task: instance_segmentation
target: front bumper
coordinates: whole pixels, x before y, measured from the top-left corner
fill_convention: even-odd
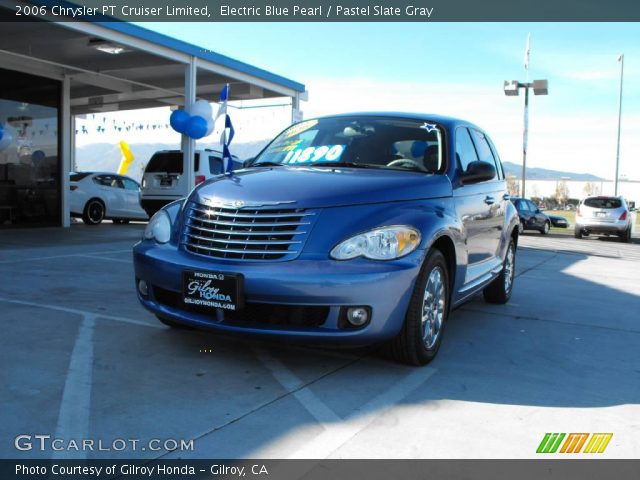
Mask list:
[[[305,258],[304,253],[294,261],[276,262],[254,262],[226,261],[189,253],[170,244],[160,245],[150,241],[143,241],[134,246],[134,264],[136,280],[145,280],[150,286],[149,296],[143,297],[138,291],[138,297],[144,307],[156,314],[176,322],[213,329],[222,332],[267,336],[309,342],[361,345],[383,341],[396,335],[401,329],[410,298],[424,257],[424,250],[418,250],[404,258],[393,261],[379,262],[360,259],[349,261],[336,261],[329,259]],[[262,321],[254,315],[244,320],[240,311],[232,318],[221,309],[205,314],[186,309],[181,301],[182,275],[183,270],[199,270],[240,274],[244,275],[245,312],[255,312],[258,306],[276,306],[310,308],[324,307],[327,316],[312,326],[296,324],[275,324]],[[342,309],[349,306],[370,306],[371,318],[368,324],[360,328],[345,328],[340,316]]]

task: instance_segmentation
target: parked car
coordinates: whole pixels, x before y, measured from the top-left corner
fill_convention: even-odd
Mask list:
[[[186,197],[194,187],[223,172],[222,152],[215,150],[197,150],[194,155],[194,181],[193,185],[187,185],[184,175],[184,157],[181,150],[163,150],[155,153],[146,165],[142,180],[142,188],[141,205],[150,217],[162,207],[175,200]],[[242,166],[241,161],[234,157],[234,163],[238,169]]]
[[[141,303],[169,327],[203,327],[220,332],[252,334],[288,340],[359,345],[386,341],[394,359],[419,366],[433,360],[441,343],[449,312],[480,291],[490,303],[507,303],[513,289],[519,216],[509,200],[502,164],[490,139],[481,129],[465,121],[445,117],[411,114],[351,114],[308,120],[289,127],[264,148],[246,168],[231,176],[219,176],[195,188],[186,200],[172,203],[155,214],[134,250],[136,288]]]
[[[126,223],[131,220],[147,220],[148,216],[140,206],[140,185],[130,177],[107,172],[70,172],[70,209],[72,217],[79,217],[88,225],[97,225],[106,219],[111,219],[115,223]]]
[[[581,202],[576,212],[575,237],[580,238],[587,235],[593,234],[616,235],[624,242],[630,242],[632,235],[631,212],[624,198],[612,196],[593,196],[585,199]]]
[[[568,228],[569,224],[568,220],[564,217],[557,215],[556,215],[545,213],[545,214],[549,219],[553,227],[560,228]]]
[[[513,198],[511,199],[517,210],[519,218],[519,230],[521,234],[525,230],[537,230],[542,234],[546,234],[549,232],[551,225],[551,219],[536,206],[531,200],[522,198]]]

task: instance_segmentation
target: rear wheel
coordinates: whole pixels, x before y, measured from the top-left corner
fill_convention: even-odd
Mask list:
[[[188,330],[192,330],[195,328],[188,325],[183,324],[163,317],[159,315],[156,315],[157,319],[162,323],[165,325],[175,329]]]
[[[583,234],[582,229],[576,225],[574,229],[574,237],[578,239],[581,239]]]
[[[102,201],[98,199],[91,199],[85,206],[83,213],[82,218],[85,224],[90,225],[96,225],[100,224],[103,220],[105,215],[105,207]]]
[[[502,272],[483,290],[484,299],[489,303],[502,304],[509,302],[512,291],[515,274],[515,244],[512,238],[509,243],[503,264]]]
[[[629,243],[631,242],[632,238],[631,226],[629,226],[625,231],[624,233],[620,235],[620,239],[622,242]]]
[[[397,361],[411,365],[419,366],[427,364],[435,357],[440,346],[449,311],[449,275],[445,258],[439,250],[432,250],[426,258],[416,283],[406,314],[402,330],[388,345],[390,356]]]

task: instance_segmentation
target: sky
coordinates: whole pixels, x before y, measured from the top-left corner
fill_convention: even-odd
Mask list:
[[[640,181],[640,23],[241,23],[166,23],[142,23],[146,27],[265,69],[304,84],[309,93],[309,101],[300,104],[305,117],[352,111],[409,111],[459,116],[484,128],[494,141],[503,160],[522,163],[523,95],[507,98],[503,92],[503,80],[525,80],[524,56],[527,34],[531,34],[529,79],[549,79],[549,96],[530,96],[529,141],[527,166],[596,174],[606,178],[613,178],[615,169],[620,71],[619,53],[625,54],[620,159],[620,175]],[[270,113],[273,133],[260,130],[265,124],[245,115],[241,121],[245,137],[276,134],[288,121],[286,110],[281,107]]]

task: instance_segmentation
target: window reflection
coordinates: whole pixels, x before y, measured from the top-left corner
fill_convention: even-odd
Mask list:
[[[60,87],[59,82],[17,72],[0,69],[0,176],[0,227],[26,225],[60,225],[60,172],[58,119],[59,115]]]

